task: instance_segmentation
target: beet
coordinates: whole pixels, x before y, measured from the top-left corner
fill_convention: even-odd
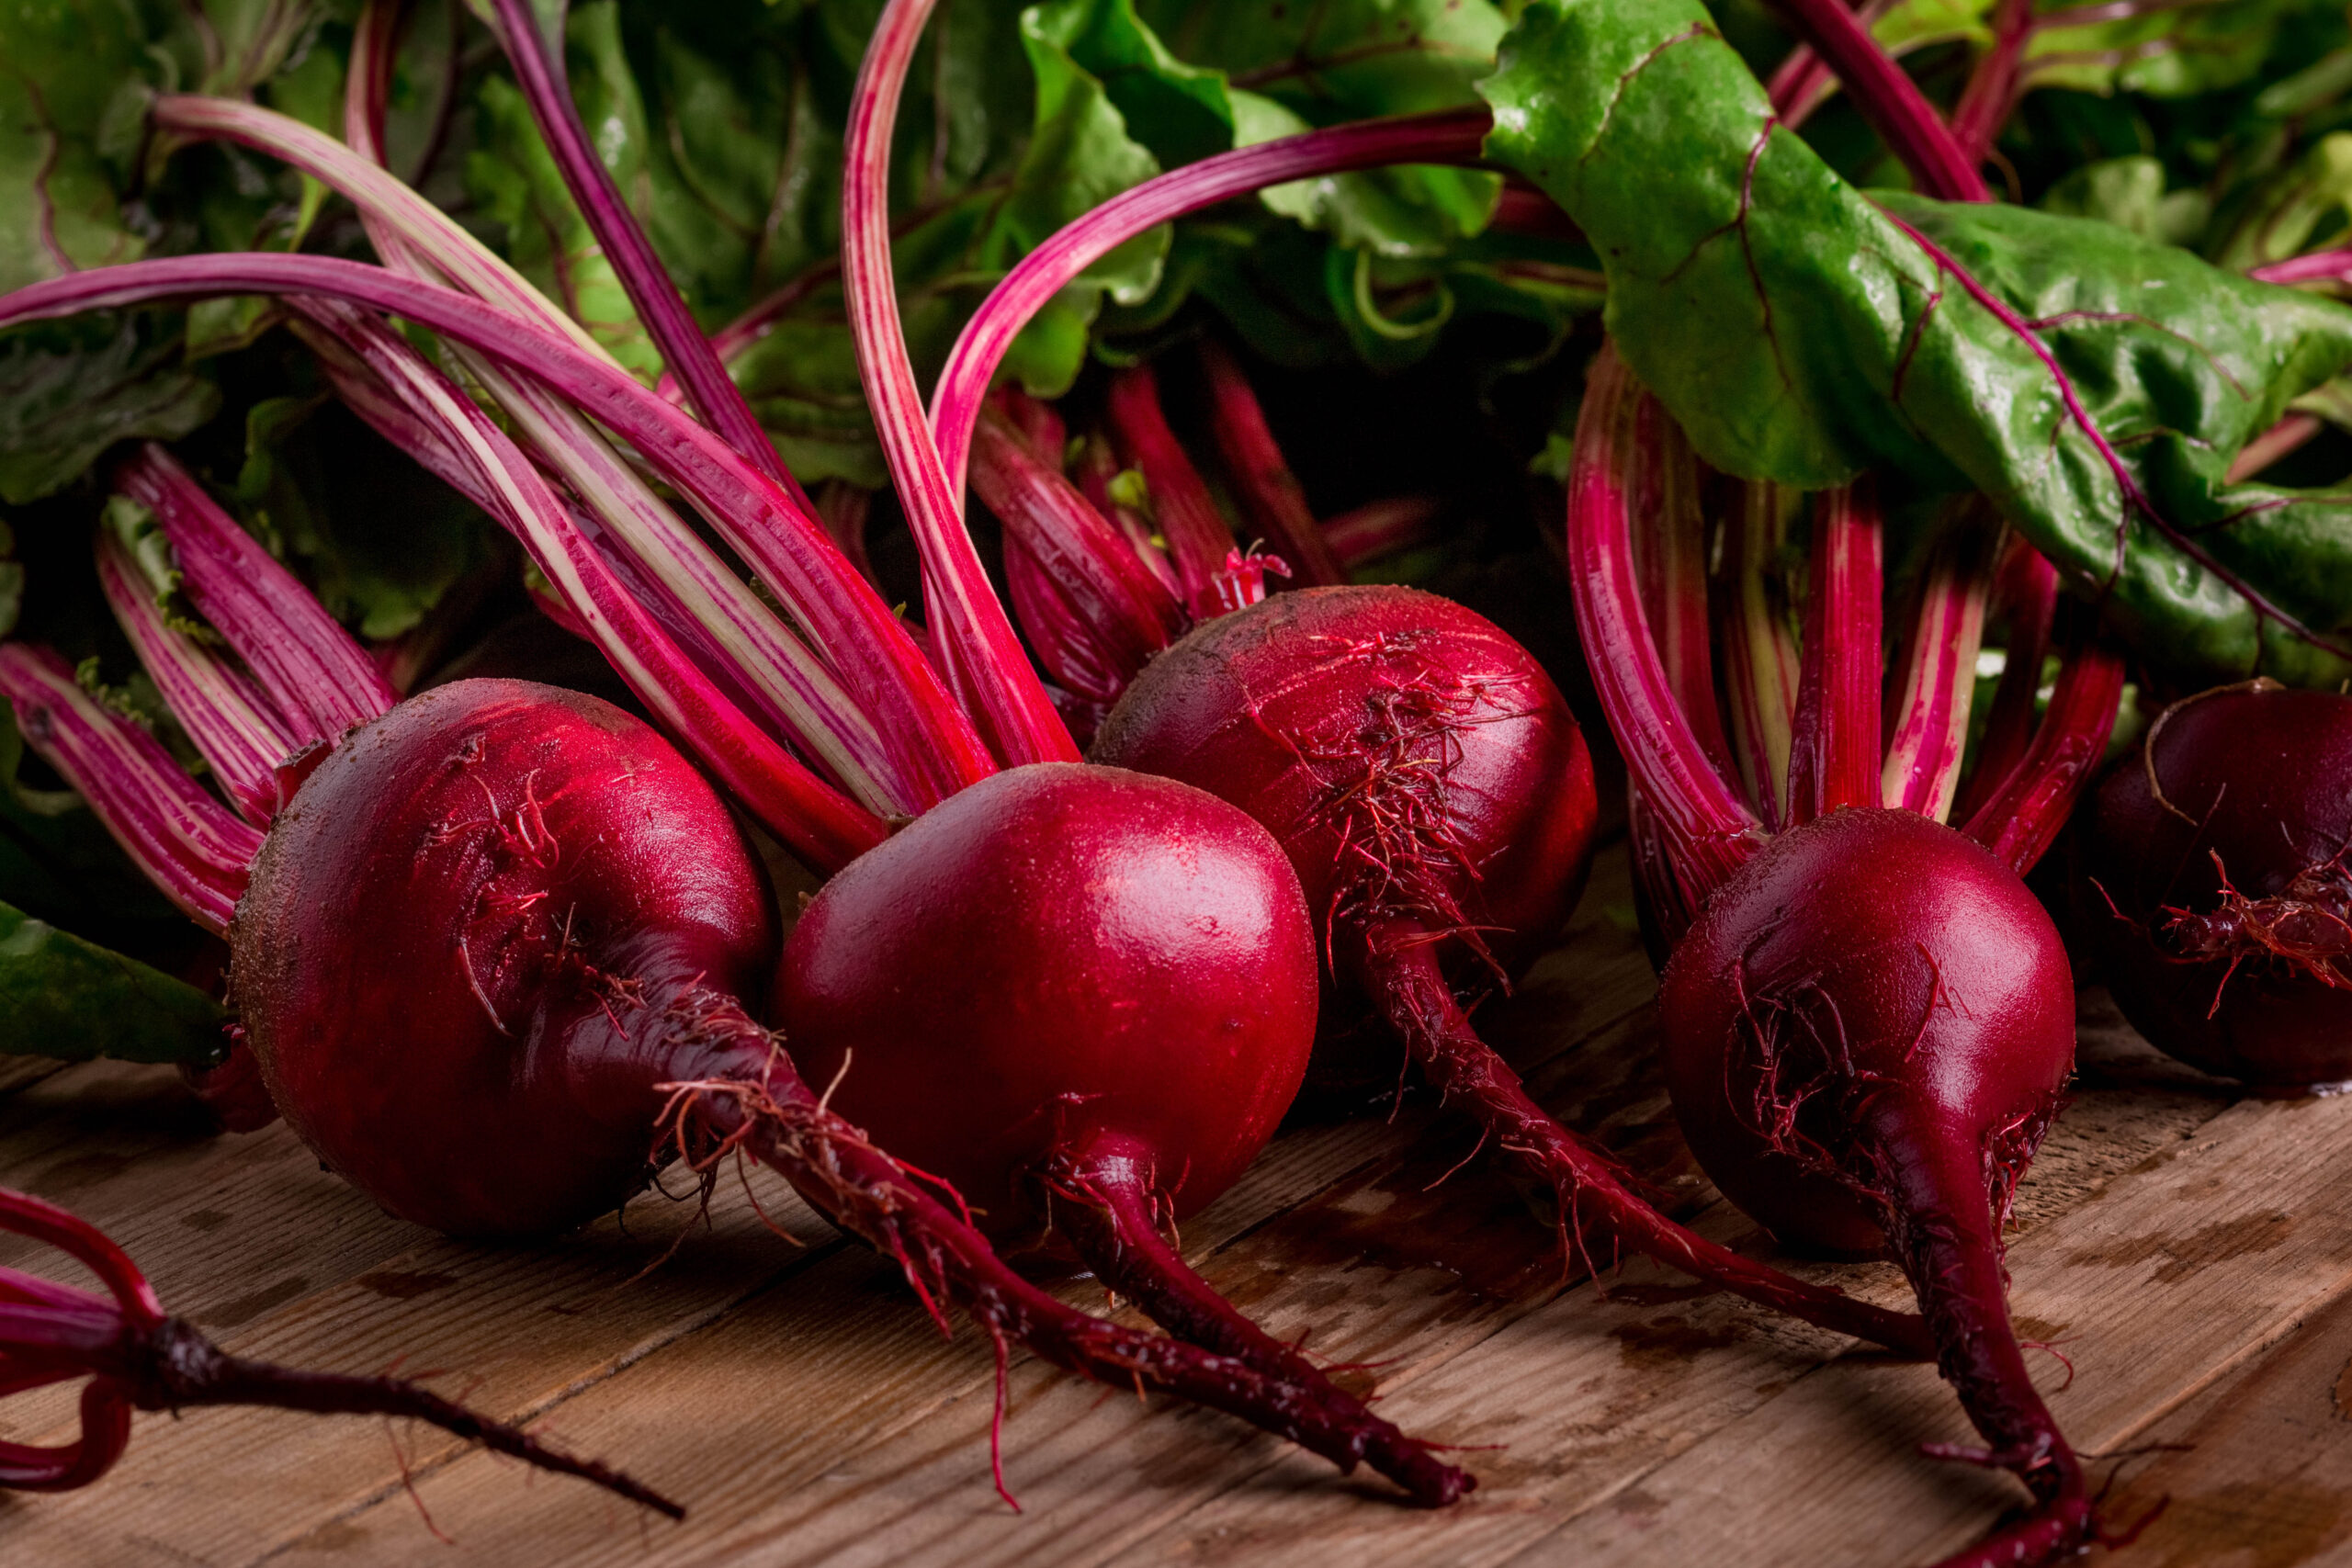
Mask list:
[[[1001,1345],[1013,1339],[1062,1366],[1123,1384],[1138,1378],[1247,1417],[1348,1467],[1366,1460],[1427,1503],[1451,1501],[1470,1481],[1339,1392],[1287,1348],[1268,1340],[1215,1353],[1143,1336],[1069,1308],[1014,1274],[927,1178],[912,1178],[863,1130],[823,1104],[736,998],[753,991],[775,940],[761,874],[710,786],[649,728],[594,697],[485,679],[435,688],[346,737],[319,762],[272,827],[232,931],[235,996],[260,1066],[287,1118],[323,1158],[395,1213],[457,1234],[531,1234],[575,1224],[642,1187],[666,1138],[700,1170],[736,1147],[776,1167],[829,1215],[899,1260],[925,1300],[952,1292]],[[1124,1130],[1168,1138],[1166,1169],[1128,1162],[1170,1203],[1212,1194],[1254,1154],[1293,1092],[1313,1028],[1310,939],[1285,865],[1246,821],[1193,791],[1070,766],[1011,772],[955,797],[844,873],[846,918],[819,916],[818,932],[849,933],[883,990],[922,988],[954,1006],[929,1020],[940,1039],[967,1038],[976,1021],[963,998],[980,930],[1046,969],[1028,1022],[1138,1019],[1171,1031],[1188,991],[1212,1060],[1193,1088],[1193,1116],[1152,1117],[1169,1085],[1137,1083]],[[897,1087],[940,1118],[909,1126],[1001,1130],[1000,1119],[1088,1100],[1099,1088],[1066,1057],[1010,1095],[979,1104],[946,1097],[917,1070]],[[1096,946],[1074,956],[1038,932],[1073,889],[1072,875],[1130,896],[1093,906]],[[1144,943],[1158,955],[1135,972],[1141,998],[1102,985],[1102,942]],[[1053,1175],[1115,1186],[1112,1149],[1100,1143],[1072,1148],[1097,1160]],[[975,921],[918,967],[914,952],[943,914]],[[930,841],[961,842],[977,858],[962,866],[922,857]],[[1240,984],[1212,967],[1255,949],[1264,959]],[[1115,1065],[1143,1036],[1130,1027],[1094,1056]],[[1117,826],[1095,839],[1073,828],[1069,813]],[[1065,815],[1023,818],[1019,807],[1042,798]],[[1227,1103],[1240,1063],[1254,1098]],[[1169,874],[1187,863],[1195,874],[1178,897]],[[940,1160],[987,1194],[986,1174]],[[857,918],[859,888],[887,895]]]
[[[1147,667],[1105,721],[1093,748],[1096,761],[1182,778],[1240,807],[1272,830],[1297,870],[1344,1003],[1373,1008],[1432,1084],[1557,1199],[1562,1226],[1589,1255],[1597,1239],[1631,1247],[1806,1319],[1914,1351],[1925,1344],[1918,1323],[1795,1281],[1695,1236],[1635,1196],[1617,1165],[1544,1112],[1469,1022],[1455,987],[1502,987],[1550,941],[1571,910],[1589,867],[1597,808],[1589,755],[1556,687],[1521,648],[1481,617],[1447,601],[1406,588],[1356,587],[1292,591],[1202,626]]]
[[[1331,1416],[1360,1430],[1364,1456],[1426,1502],[1451,1501],[1470,1482],[1323,1380],[1299,1355],[1246,1320],[1187,1267],[1161,1233],[1227,1189],[1264,1145],[1296,1093],[1316,1033],[1316,946],[1306,904],[1281,849],[1260,825],[1206,793],[1161,778],[1080,764],[1039,763],[1002,772],[940,805],[834,877],[807,905],[777,967],[774,1003],[805,1079],[826,1084],[833,1108],[976,1204],[983,1229],[1007,1248],[1065,1244],[1113,1287],[1186,1339],[1312,1382]]]
[[[1305,904],[1279,848],[1258,824],[1202,792],[1167,780],[1077,764],[1035,764],[1001,773],[941,805],[824,885],[796,924],[776,974],[774,1014],[789,1021],[789,1048],[805,1078],[831,1085],[831,1104],[895,1150],[953,1184],[981,1213],[983,1228],[1002,1247],[1034,1242],[1052,1225],[1055,1189],[1100,1184],[1103,1165],[1139,1166],[1167,1216],[1180,1221],[1230,1186],[1263,1145],[1296,1093],[1314,1035],[1316,950]]]
[[[1983,847],[1924,817],[1896,809],[1847,807],[1777,835],[1713,895],[1667,966],[1659,1001],[1667,1070],[1678,1117],[1702,1166],[1726,1195],[1785,1238],[1852,1252],[1890,1245],[1939,1340],[1939,1367],[1988,1447],[1977,1459],[2014,1471],[2034,1494],[2039,1509],[2028,1522],[1967,1556],[1968,1562],[2032,1562],[2086,1537],[2094,1525],[2079,1462],[2033,1388],[2007,1315],[2000,1231],[2016,1185],[2061,1104],[2075,1046],[2071,969],[2054,926],[2019,879]]]
[[[673,1043],[684,1025],[755,989],[777,939],[763,875],[709,784],[648,727],[597,698],[519,682],[472,679],[428,691],[356,730],[328,752],[273,824],[232,928],[233,1000],[274,1100],[320,1157],[395,1214],[456,1235],[533,1235],[562,1230],[614,1207],[644,1185],[662,1083],[759,1070],[768,1053],[757,1030],[717,1032],[685,1054]]]
[[[1962,764],[1970,680],[1994,557],[1973,497],[1950,507],[1905,637],[1910,650],[1891,746],[1882,744],[1883,525],[1867,479],[1813,499],[1804,637],[1795,703],[1756,711],[1788,714],[1784,794],[1770,747],[1751,746],[1736,775],[1717,747],[1713,682],[1671,680],[1645,604],[1634,529],[1656,521],[1638,502],[1698,463],[1611,348],[1591,368],[1570,471],[1566,544],[1577,617],[1597,689],[1653,820],[1670,885],[1689,919],[1662,974],[1659,1021],[1669,1093],[1694,1155],[1724,1193],[1785,1239],[1847,1253],[1888,1249],[1907,1275],[1937,1347],[1939,1367],[1987,1446],[1934,1451],[2015,1473],[2035,1506],[1945,1568],[2023,1568],[2075,1554],[2102,1535],[2079,1463],[2031,1382],[2007,1311],[2001,1234],[2015,1188],[2061,1105],[2075,1048],[2073,976],[2058,931],[2022,880],[2064,821],[2112,729],[2122,664],[2070,616],[2061,676],[2038,725],[2009,714],[2017,740],[1961,829],[1945,825]],[[1680,668],[1704,671],[1705,639],[1675,636]],[[2033,686],[2018,682],[2007,700],[2031,705]]]
[[[2203,1070],[2267,1089],[2285,1089],[2352,1081],[2352,795],[2342,770],[2352,761],[2352,696],[2287,689],[2263,680],[2192,696],[2170,706],[2104,780],[2080,823],[2075,919],[2127,1019],[2158,1048]]]

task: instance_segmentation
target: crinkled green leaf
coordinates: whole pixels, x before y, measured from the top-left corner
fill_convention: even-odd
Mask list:
[[[1682,422],[1702,455],[1726,471],[1815,490],[1842,482],[1868,467],[1896,470],[1924,490],[1981,489],[2078,584],[2101,595],[2117,623],[2152,660],[2206,675],[2266,672],[2330,684],[2350,668],[2263,616],[2143,517],[2128,514],[2113,475],[2072,417],[2051,369],[1904,231],[1925,232],[2030,322],[2163,516],[2286,609],[2328,633],[2352,626],[2352,595],[2335,593],[2352,532],[2321,525],[2338,502],[2224,487],[2229,458],[2296,396],[2352,364],[2352,312],[2328,300],[2254,283],[2103,222],[2003,206],[1948,205],[1892,192],[1867,197],[1838,178],[1799,138],[1778,130],[1762,90],[1693,0],[1534,0],[1505,47],[1502,69],[1484,85],[1497,114],[1489,152],[1539,183],[1577,220],[1599,252],[1609,279],[1608,325],[1626,361]]]
[[[219,395],[209,380],[185,367],[171,316],[141,313],[127,317],[87,317],[20,330],[0,337],[0,500],[18,505],[53,492],[76,479],[110,445],[134,437],[170,440],[187,434],[209,418],[219,406]]]
[[[0,901],[0,1055],[35,1055],[77,1060],[105,1057],[144,1063],[209,1063],[218,1058],[223,1047],[223,1009],[208,995],[133,958],[82,940]]]
[[[126,221],[120,202],[137,151],[145,100],[168,76],[172,62],[151,53],[150,43],[166,26],[162,16],[125,0],[15,0],[0,12],[0,292],[71,270],[137,258],[147,241]]]

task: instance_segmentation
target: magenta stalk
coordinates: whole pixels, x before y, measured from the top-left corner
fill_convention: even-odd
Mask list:
[[[1337,585],[1347,580],[1309,506],[1302,485],[1287,465],[1246,375],[1229,352],[1220,344],[1206,340],[1198,352],[1209,389],[1211,431],[1251,525],[1290,566],[1298,585]]]
[[[861,378],[879,438],[923,562],[925,623],[949,685],[978,724],[999,760],[1009,764],[1078,760],[1078,750],[1038,682],[961,522],[960,482],[951,484],[931,434],[907,350],[895,290],[888,202],[891,126],[932,0],[889,0],[869,41],[849,114],[842,195],[842,268]]]
[[[240,815],[257,827],[266,827],[277,802],[277,765],[305,743],[242,668],[186,631],[167,622],[130,548],[110,527],[102,525],[96,539],[97,570],[102,591],[138,658]]]
[[[609,173],[595,153],[537,18],[525,0],[493,0],[500,37],[534,118],[581,210],[671,371],[684,386],[695,409],[754,467],[789,491],[805,508],[808,503],[682,298],[640,226],[629,216]]]
[[[576,1476],[673,1518],[684,1518],[683,1507],[616,1470],[562,1453],[515,1426],[489,1419],[405,1380],[300,1371],[227,1355],[186,1320],[167,1315],[141,1272],[108,1236],[65,1211],[26,1194],[0,1190],[0,1227],[63,1250],[96,1275],[107,1293],[101,1295],[12,1269],[0,1269],[0,1387],[13,1393],[88,1376],[81,1404],[82,1435],[71,1443],[48,1447],[0,1440],[0,1487],[58,1492],[92,1483],[108,1471],[128,1447],[131,1411],[172,1412],[209,1405],[248,1405],[316,1413],[401,1416],[417,1419],[552,1472]]]
[[[216,935],[225,931],[245,886],[249,866],[261,843],[262,832],[234,815],[195,783],[147,729],[92,699],[57,653],[18,643],[0,643],[0,694],[13,705],[18,728],[33,750],[70,781],[145,875],[193,920]]]
[[[1989,508],[1973,499],[1957,509],[1951,526],[1930,552],[1920,591],[1882,782],[1883,802],[1946,822],[1950,816],[1964,753],[1991,578],[1991,562],[2001,531]]]
[[[1484,107],[1358,123],[1269,141],[1204,158],[1125,191],[1057,231],[1028,254],[997,286],[963,330],[940,377],[930,418],[950,492],[959,492],[978,409],[1012,340],[1044,305],[1102,256],[1148,229],[1230,199],[1293,180],[1403,163],[1476,164],[1492,118]]]
[[[1602,707],[1685,877],[1685,896],[1692,908],[1746,862],[1760,842],[1760,823],[1725,787],[1678,705],[1647,623],[1633,560],[1630,529],[1631,491],[1637,472],[1640,390],[1611,348],[1604,348],[1593,363],[1578,423],[1577,457],[1568,479],[1567,566],[1578,626]]]
[[[1880,804],[1880,673],[1883,575],[1882,531],[1873,486],[1867,480],[1815,495],[1809,566],[1811,577],[1789,777],[1790,824],[1799,825],[1843,807]]]

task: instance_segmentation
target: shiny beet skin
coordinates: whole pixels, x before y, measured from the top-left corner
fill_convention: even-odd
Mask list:
[[[1313,934],[1295,878],[1270,835],[1246,817],[1204,793],[1163,779],[1075,763],[1012,768],[952,796],[839,874],[811,899],[785,945],[773,1010],[803,1077],[831,1089],[831,1106],[904,1159],[952,1182],[1001,1244],[1034,1242],[1047,1226],[1042,1179],[1064,1160],[1127,1156],[1142,1162],[1180,1220],[1228,1187],[1262,1146],[1296,1093],[1314,1036],[1317,968]]]
[[[2175,705],[2105,779],[2080,821],[2075,918],[2123,1014],[2158,1048],[2201,1069],[2272,1089],[2352,1081],[2352,876],[2344,861],[2352,839],[2352,696],[2286,689],[2263,682],[2203,694]]]
[[[471,679],[425,692],[335,743],[274,821],[232,930],[233,999],[273,1098],[318,1156],[397,1216],[463,1235],[559,1231],[616,1205],[644,1182],[664,1082],[697,1075],[692,1029],[681,1031],[683,998],[707,987],[750,995],[775,950],[775,927],[763,877],[725,807],[700,774],[650,728],[595,697],[521,682]]]
[[[1846,808],[1776,837],[1711,897],[1662,975],[1660,1023],[1668,1086],[1678,1117],[1701,1166],[1730,1199],[1787,1242],[1840,1253],[1883,1249],[1884,1203],[1927,1209],[1933,1189],[1957,1189],[1990,1204],[2026,1165],[2057,1105],[2075,1055],[2072,972],[2053,924],[2023,883],[1973,841],[1914,812]]]
[[[1148,664],[1097,732],[1094,761],[1183,780],[1239,807],[1273,831],[1296,870],[1319,929],[1330,937],[1334,969],[1354,990],[1365,931],[1405,920],[1445,937],[1447,972],[1459,985],[1519,974],[1554,938],[1573,909],[1589,865],[1598,807],[1589,752],[1555,685],[1530,655],[1498,627],[1449,600],[1404,587],[1364,586],[1292,591],[1204,625]],[[1349,1038],[1317,1055],[1317,1076],[1395,1082],[1394,1056],[1354,1044],[1363,1004],[1345,994],[1327,1001],[1326,1034]]]

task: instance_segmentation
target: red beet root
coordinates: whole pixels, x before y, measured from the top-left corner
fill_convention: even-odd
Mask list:
[[[1149,665],[1105,722],[1094,747],[1097,761],[1181,778],[1229,800],[1268,826],[1289,854],[1327,943],[1337,984],[1370,1003],[1402,1039],[1428,1078],[1560,1199],[1563,1224],[1641,1251],[1810,1320],[1915,1351],[1925,1345],[1918,1323],[1794,1281],[1703,1241],[1666,1219],[1629,1190],[1617,1167],[1544,1111],[1468,1022],[1453,987],[1503,984],[1549,941],[1571,910],[1589,865],[1596,808],[1589,756],[1556,688],[1521,648],[1482,618],[1447,601],[1409,590],[1374,587],[1301,589],[1207,624]]]
[[[1470,1485],[1238,1314],[1184,1265],[1160,1232],[1228,1188],[1268,1139],[1297,1090],[1315,1034],[1316,952],[1306,908],[1281,850],[1257,823],[1204,793],[1164,779],[1084,765],[1044,763],[1012,770],[963,791],[838,874],[811,900],[786,943],[774,994],[797,1064],[839,1111],[976,1203],[983,1227],[1002,1246],[1034,1246],[1058,1235],[1108,1283],[1188,1339],[1312,1382],[1332,1421],[1352,1429],[1351,1449],[1429,1504],[1452,1500]]]
[[[751,994],[776,938],[763,879],[731,819],[701,776],[648,727],[595,698],[514,681],[468,681],[427,692],[356,730],[327,754],[273,824],[232,931],[234,1000],[279,1108],[320,1156],[395,1214],[456,1235],[525,1235],[564,1229],[615,1206],[643,1185],[663,1082],[718,1077],[746,1054],[746,1037],[725,1033],[688,1055],[674,1043],[712,997]],[[767,1054],[754,1030],[748,1039],[753,1077]]]
[[[2277,1089],[2352,1080],[2352,794],[2344,782],[2352,756],[2352,697],[2290,690],[2261,681],[2196,695],[2172,705],[2102,784],[2082,824],[2078,917],[2126,1017],[2160,1049],[2206,1071]]]
[[[2013,1188],[2059,1107],[2075,1045],[2072,974],[2054,926],[2018,877],[1982,847],[1924,817],[1896,809],[1845,808],[1776,836],[1713,894],[1666,968],[1659,1004],[1670,1092],[1694,1154],[1725,1194],[1783,1236],[1853,1251],[1890,1242],[1938,1338],[1940,1369],[1989,1446],[1982,1460],[2018,1473],[2041,1506],[2030,1522],[1976,1549],[1966,1562],[2032,1562],[2087,1536],[2093,1522],[2079,1464],[2031,1385],[2007,1314],[1999,1228]]]
[[[1181,1220],[1231,1185],[1265,1143],[1296,1092],[1314,1035],[1316,953],[1306,909],[1281,851],[1255,823],[1202,792],[1161,779],[1074,764],[1038,764],[1004,773],[956,795],[837,875],[812,899],[786,945],[774,998],[804,1078],[832,1086],[830,1103],[885,1144],[957,1188],[1001,1246],[1035,1242],[1053,1224],[1053,1189],[1100,1181],[1099,1164],[1140,1163],[1171,1218]]]

